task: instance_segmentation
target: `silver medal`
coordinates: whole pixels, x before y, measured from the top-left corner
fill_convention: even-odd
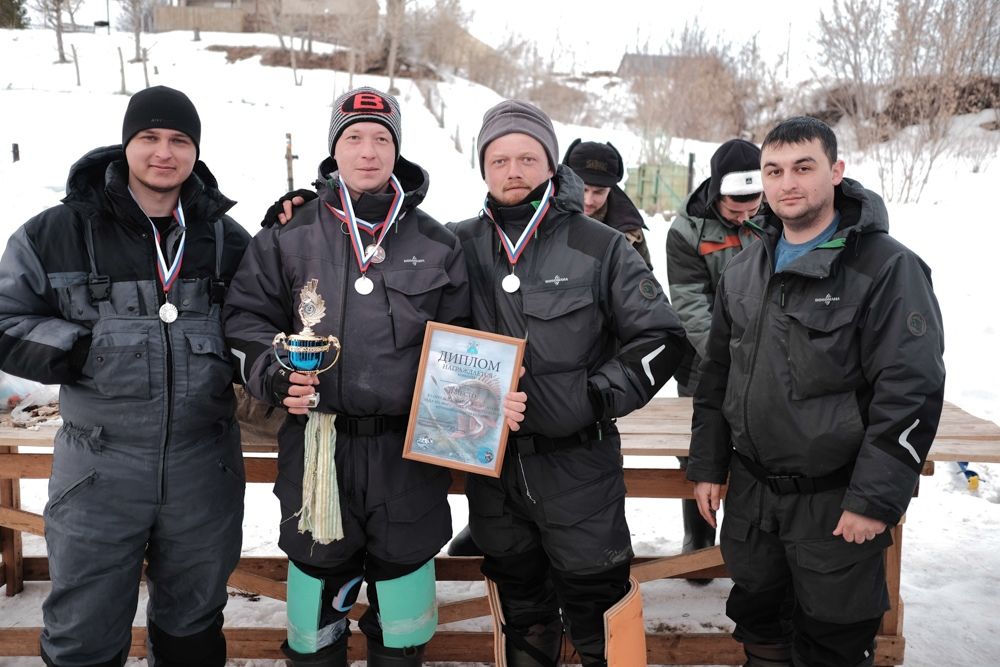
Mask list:
[[[504,277],[501,283],[503,290],[509,293],[513,293],[519,290],[520,284],[520,279],[512,273]]]
[[[174,304],[167,302],[160,307],[158,312],[160,320],[168,324],[173,323],[178,317],[178,309]]]
[[[369,244],[365,250],[366,256],[371,256],[370,261],[377,264],[384,262],[386,255],[385,250],[380,246],[376,246],[373,244]]]
[[[374,286],[372,280],[363,275],[357,279],[354,284],[355,290],[362,295],[369,295],[373,290]]]

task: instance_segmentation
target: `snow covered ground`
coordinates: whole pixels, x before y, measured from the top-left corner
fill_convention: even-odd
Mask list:
[[[190,94],[203,120],[201,155],[219,179],[223,192],[240,201],[232,215],[253,232],[265,208],[286,189],[285,132],[293,135],[295,187],[306,187],[325,151],[331,99],[348,88],[347,74],[313,70],[301,72],[303,86],[295,86],[289,69],[261,67],[257,58],[226,65],[223,53],[205,51],[206,46],[263,43],[236,35],[204,33],[198,43],[187,33],[145,35],[151,84],[172,85]],[[48,31],[0,31],[0,157],[1,248],[12,231],[35,213],[59,201],[70,165],[91,147],[120,143],[121,120],[128,98],[119,94],[118,47],[133,52],[128,34],[66,35],[78,51],[82,86],[77,86],[73,65],[55,65],[55,37]],[[907,666],[994,665],[1000,652],[1000,619],[988,601],[1000,587],[1000,465],[973,465],[983,478],[978,492],[970,493],[954,467],[944,463],[933,477],[924,479],[909,512],[903,554],[902,596],[905,602]],[[920,205],[889,205],[893,233],[923,257],[932,268],[946,323],[947,400],[977,415],[1000,423],[1000,318],[996,316],[995,209],[990,205],[1000,176],[995,150],[976,174],[966,159],[948,156],[935,173]],[[440,84],[440,94],[447,104],[445,128],[439,128],[410,80],[398,80],[403,116],[403,154],[425,167],[433,177],[424,209],[444,222],[470,217],[480,208],[486,189],[468,153],[455,150],[455,133],[468,152],[484,111],[500,99],[494,92],[460,79]],[[699,631],[732,627],[723,612],[728,583],[720,579],[703,588],[672,581],[643,584],[647,628]],[[628,501],[628,517],[637,554],[666,555],[679,552],[681,538],[679,502],[637,499]],[[248,486],[244,554],[253,556],[276,555],[277,504],[266,485]],[[46,584],[29,582],[23,595],[0,599],[0,627],[39,626]],[[254,602],[235,595],[225,615],[232,625],[283,625],[283,604],[263,598]],[[626,131],[557,125],[561,148],[576,138],[614,142],[631,165],[638,159],[639,140]],[[657,275],[666,283],[664,245],[668,223],[659,215],[649,219],[649,240]],[[847,174],[877,189],[876,166],[846,154]],[[40,513],[45,502],[45,481],[22,483],[23,505]],[[965,139],[996,147],[996,137],[976,127],[989,116],[965,119]],[[687,141],[682,150],[693,150],[704,174],[714,145]],[[143,88],[142,65],[126,64],[126,86],[132,91]],[[441,594],[457,598],[472,595],[478,584],[450,585]],[[44,554],[43,540],[26,535],[25,555]],[[464,525],[466,510],[464,498],[453,498],[455,526]],[[358,76],[353,83],[385,88],[385,78]],[[38,659],[0,658],[0,665],[38,665]],[[10,163],[10,144],[19,143],[21,162]],[[272,661],[233,661],[233,664],[274,665]],[[135,624],[145,623],[141,603]]]

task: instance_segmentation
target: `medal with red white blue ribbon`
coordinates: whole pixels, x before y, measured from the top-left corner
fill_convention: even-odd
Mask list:
[[[520,288],[520,280],[515,274],[515,268],[519,259],[549,208],[553,189],[553,184],[550,178],[534,214],[521,234],[516,243],[512,243],[510,239],[497,223],[490,210],[488,200],[484,206],[484,210],[493,223],[511,265],[511,273],[503,278],[501,285],[505,292],[514,293]]]
[[[178,316],[178,308],[166,298],[170,290],[180,273],[185,248],[186,234],[186,225],[182,205],[179,198],[173,214],[174,218],[182,229],[180,240],[172,262],[168,265],[161,248],[161,236],[159,231],[148,215],[146,216],[152,228],[153,232],[157,257],[157,271],[165,296],[165,301],[158,311],[159,317],[163,322],[169,324],[175,321]],[[135,199],[130,187],[129,191]]]
[[[372,263],[379,263],[385,259],[385,251],[381,246],[388,233],[396,222],[404,202],[403,190],[395,175],[390,175],[389,184],[394,192],[394,196],[385,219],[377,223],[365,221],[356,216],[347,187],[342,178],[338,175],[342,210],[326,204],[329,210],[342,221],[346,223],[352,243],[352,247],[362,275],[354,282],[355,289],[359,294],[366,295],[373,291],[374,284],[365,274]],[[377,239],[375,242],[366,246],[361,236],[361,228]]]

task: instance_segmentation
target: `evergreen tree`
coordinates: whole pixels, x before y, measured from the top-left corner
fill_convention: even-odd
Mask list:
[[[0,0],[0,28],[7,28],[22,29],[28,27],[29,21],[25,4],[26,0]]]

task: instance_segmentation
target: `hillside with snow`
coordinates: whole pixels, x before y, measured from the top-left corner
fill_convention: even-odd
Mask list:
[[[292,134],[294,187],[308,187],[325,152],[331,100],[349,88],[346,72],[301,70],[302,86],[294,85],[291,69],[261,66],[258,56],[228,64],[224,53],[206,49],[210,46],[278,46],[275,36],[203,33],[196,43],[189,32],[143,35],[151,58],[147,66],[150,85],[165,84],[187,92],[203,119],[201,156],[219,180],[222,192],[239,202],[231,214],[252,233],[266,208],[287,189],[286,133]],[[127,57],[133,51],[129,34],[66,34],[67,49],[75,45],[79,60],[80,86],[73,64],[55,65],[55,38],[48,30],[0,31],[0,198],[6,211],[0,221],[0,247],[21,223],[62,198],[69,166],[92,147],[119,143],[127,97],[120,94],[119,46]],[[971,464],[982,475],[978,492],[970,492],[952,464],[938,464],[935,476],[921,479],[920,496],[912,502],[906,525],[902,580],[908,666],[992,665],[1000,653],[1000,618],[991,609],[991,591],[1000,590],[1000,465]],[[931,267],[946,326],[947,400],[976,415],[1000,423],[1000,319],[996,314],[995,213],[989,203],[1000,179],[1000,164],[994,151],[975,168],[967,159],[947,154],[934,172],[920,204],[888,204],[892,233],[920,254]],[[484,111],[501,99],[495,92],[458,78],[438,83],[438,94],[447,103],[443,129],[425,107],[422,94],[410,80],[397,80],[403,113],[402,153],[431,173],[430,192],[422,208],[443,222],[474,216],[487,192],[470,152]],[[647,628],[697,630],[732,627],[723,610],[729,582],[719,579],[702,588],[678,580],[643,584]],[[642,556],[678,554],[681,544],[680,502],[632,498],[627,504],[635,551]],[[244,555],[281,555],[276,545],[278,506],[266,484],[248,486]],[[0,598],[0,627],[39,626],[47,583],[29,582],[23,595]],[[632,132],[556,124],[561,150],[577,137],[615,143],[630,167],[639,160],[640,141]],[[268,599],[250,600],[236,596],[226,611],[227,624],[283,626],[285,605]],[[649,243],[657,277],[666,285],[665,240],[669,222],[659,214],[647,220]],[[980,125],[992,111],[955,121],[955,142],[997,143]],[[847,175],[878,190],[877,165],[859,156],[847,154]],[[694,152],[702,179],[715,144],[677,139],[672,149],[678,153]],[[40,513],[45,502],[45,480],[22,482],[22,503],[26,510]],[[132,92],[144,87],[143,65],[125,63],[125,86]],[[451,585],[441,594],[455,598],[470,595],[479,584]],[[44,555],[43,539],[25,536],[25,555]],[[466,521],[465,499],[452,498],[456,530]],[[354,76],[354,85],[388,86],[382,77]],[[37,659],[0,657],[0,665],[32,665]],[[235,661],[231,664],[276,665],[273,661]],[[11,145],[19,146],[20,162],[11,162]],[[146,621],[141,603],[135,624]],[[641,463],[674,466],[674,460]]]

